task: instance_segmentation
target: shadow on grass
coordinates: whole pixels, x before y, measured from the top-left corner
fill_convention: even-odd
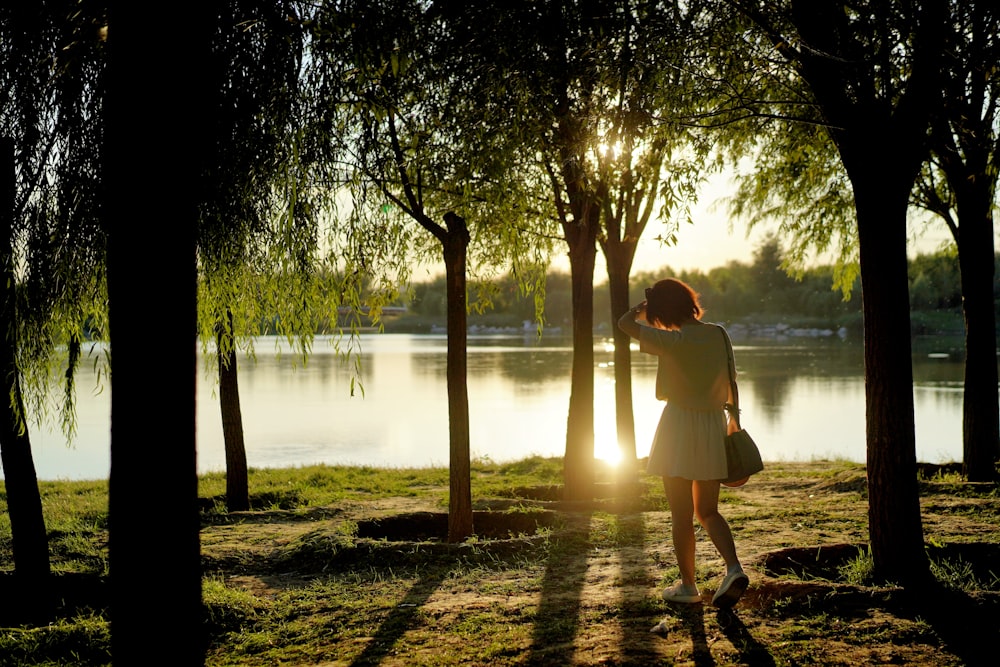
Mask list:
[[[575,640],[580,626],[581,598],[587,571],[587,557],[590,550],[589,532],[593,511],[586,511],[568,518],[565,526],[567,530],[552,542],[542,584],[541,598],[533,626],[533,638],[526,664],[571,664],[575,648]]]
[[[393,654],[395,646],[408,630],[420,624],[421,608],[440,585],[445,575],[445,569],[438,569],[433,572],[428,572],[412,585],[401,602],[396,605],[368,642],[364,650],[350,663],[351,667],[361,667],[367,665],[378,665],[386,658]]]
[[[971,593],[933,581],[922,587],[907,588],[885,587],[867,589],[843,583],[843,568],[867,552],[867,544],[836,544],[813,547],[786,548],[767,554],[762,560],[763,569],[771,575],[791,575],[805,581],[797,586],[804,590],[810,586],[827,586],[825,600],[842,619],[864,615],[870,608],[879,608],[900,618],[926,623],[940,640],[944,648],[970,666],[996,665],[996,650],[1000,643],[1000,592],[996,591],[996,563],[1000,561],[1000,545],[987,543],[955,543],[928,548],[929,559],[940,567],[956,567],[965,572],[970,581],[986,582],[991,590],[977,590]]]
[[[533,640],[524,664],[535,665],[573,664],[584,613],[583,596],[591,553],[596,546],[591,537],[594,513],[599,511],[618,515],[613,539],[620,553],[622,592],[621,602],[623,630],[626,634],[614,664],[648,665],[658,660],[653,638],[647,630],[650,619],[649,605],[645,592],[649,579],[649,574],[642,559],[627,558],[626,550],[637,550],[645,554],[645,521],[643,512],[657,507],[655,499],[647,497],[641,484],[595,484],[594,500],[581,502],[562,501],[559,489],[552,487],[544,498],[538,495],[539,489],[520,489],[516,495],[549,502],[549,507],[562,512],[566,520],[549,552],[542,584],[541,599],[533,626]],[[630,583],[636,583],[643,594],[629,594]]]
[[[702,667],[716,664],[706,636],[705,617],[707,603],[701,604],[674,604],[669,606],[670,614],[654,628],[654,633],[666,636],[679,624],[691,640],[692,664]],[[737,609],[724,609],[709,607],[715,613],[717,625],[739,655],[736,664],[741,664],[765,667],[772,667],[777,664],[768,646],[756,638],[739,617]],[[747,597],[756,597],[756,590]]]
[[[717,621],[723,633],[729,640],[738,652],[740,664],[768,667],[777,665],[768,647],[755,638],[739,617],[735,609],[719,609],[717,613]]]
[[[623,586],[622,608],[624,613],[623,623],[625,632],[629,634],[629,641],[625,641],[622,648],[622,659],[625,664],[649,664],[656,661],[655,636],[648,631],[650,621],[648,600],[645,591],[651,576],[647,566],[646,551],[646,523],[644,515],[640,512],[621,515],[618,520],[621,539],[617,542],[621,557],[620,579]],[[637,551],[642,554],[643,558],[629,558],[626,550]],[[635,588],[643,591],[640,597],[629,596],[628,591]]]
[[[567,519],[549,509],[501,512],[474,512],[474,529],[480,540],[472,544],[447,544],[448,514],[436,512],[411,512],[358,523],[357,536],[366,542],[366,548],[346,550],[338,555],[339,564],[349,566],[353,563],[384,566],[426,565],[428,556],[439,556],[438,563],[446,565],[459,559],[467,563],[482,559],[493,562],[519,558],[519,554],[535,550],[549,538],[537,536],[540,529],[560,525],[560,536],[553,544],[535,627],[535,646],[544,647],[546,664],[561,664],[564,658],[570,656],[579,621],[580,592],[586,571],[588,515]],[[450,568],[443,566],[425,572],[380,625],[363,650],[350,664],[354,667],[379,664],[394,653],[395,647],[408,631],[421,623],[422,608],[441,585]],[[569,651],[562,651],[561,643],[568,643]],[[419,548],[400,548],[401,544]],[[553,656],[551,646],[557,647]]]
[[[937,585],[920,591],[903,591],[898,597],[895,613],[901,617],[924,621],[929,624],[947,649],[962,660],[963,664],[970,667],[987,666],[992,667],[997,664],[997,648],[1000,644],[1000,628],[997,623],[1000,618],[1000,595],[994,593],[971,595],[965,592]]]
[[[0,576],[0,588],[9,604],[0,606],[0,627],[12,627],[22,625],[43,625],[86,611],[106,612],[109,606],[109,591],[107,578],[91,573],[51,573],[41,585],[34,581],[26,582],[14,572],[2,572]]]
[[[669,605],[669,615],[655,627],[652,634],[666,635],[673,629],[667,619],[676,619],[690,638],[691,642],[691,658],[690,663],[698,667],[708,667],[715,664],[708,641],[705,626],[704,604],[695,604],[679,603]]]

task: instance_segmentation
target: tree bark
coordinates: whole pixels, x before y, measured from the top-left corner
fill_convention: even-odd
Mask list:
[[[956,190],[960,224],[958,243],[958,256],[962,289],[966,342],[966,353],[963,404],[963,471],[968,481],[993,482],[998,480],[997,464],[1000,459],[1000,405],[998,401],[998,380],[994,283],[995,257],[992,214],[992,187],[973,181],[967,185],[980,191],[960,194]]]
[[[50,582],[50,568],[47,535],[20,385],[20,373],[16,360],[18,341],[17,308],[17,292],[14,268],[14,223],[15,187],[14,142],[3,136],[0,140],[0,154],[3,164],[3,195],[0,207],[0,266],[3,291],[0,297],[0,321],[3,327],[0,345],[0,409],[2,428],[0,435],[0,457],[2,461],[7,504],[10,521],[15,578],[20,594],[16,597],[25,608],[27,620],[35,619],[45,612]]]
[[[949,71],[949,90],[944,99],[944,112],[939,115],[931,136],[936,162],[944,173],[953,198],[957,223],[952,219],[949,203],[940,202],[938,212],[945,219],[957,245],[963,301],[965,333],[965,377],[963,397],[963,473],[969,481],[986,482],[1000,480],[996,466],[1000,457],[1000,414],[996,344],[996,322],[994,286],[996,256],[992,215],[998,176],[996,162],[998,158],[997,131],[994,123],[995,85],[982,71],[990,66],[991,45],[1000,17],[983,5],[974,5],[964,9],[964,19],[976,29],[964,38]]]
[[[928,138],[932,112],[943,96],[943,79],[945,3],[938,0],[922,5],[920,14],[906,18],[913,24],[899,27],[911,29],[914,49],[911,65],[904,79],[886,82],[887,90],[870,85],[879,62],[877,53],[869,53],[896,16],[885,14],[870,33],[861,34],[840,3],[792,0],[792,16],[804,43],[797,51],[802,75],[820,107],[854,190],[858,233],[863,306],[865,350],[867,467],[869,496],[869,531],[875,578],[913,586],[925,585],[931,576],[924,546],[916,470],[911,339],[906,246],[906,216],[910,193],[921,165],[929,156]]]
[[[888,196],[886,180],[874,172],[869,179],[852,178],[856,200],[863,299],[867,461],[869,500],[869,536],[876,578],[908,584],[925,583],[930,569],[924,547],[916,468],[911,341],[907,273],[905,213],[908,189],[896,188],[896,197]]]
[[[617,438],[621,457],[618,468],[620,481],[627,482],[637,481],[638,477],[631,365],[631,338],[615,324],[631,306],[629,299],[629,280],[637,241],[613,241],[610,236],[604,247],[609,285],[611,317],[614,346],[614,364]]]
[[[470,428],[467,376],[467,321],[466,270],[467,252],[470,236],[464,219],[450,211],[445,216],[447,231],[443,239],[443,252],[446,275],[447,307],[447,374],[449,421],[450,482],[448,542],[459,542],[472,535],[474,530],[471,496],[471,473]]]
[[[197,315],[196,230],[204,161],[213,143],[208,128],[212,128],[211,31],[215,23],[215,3],[185,3],[165,9],[159,5],[118,1],[110,5],[106,107],[105,199],[108,242],[109,329],[111,344],[111,468],[109,492],[109,528],[111,644],[116,665],[149,664],[152,650],[158,663],[182,666],[203,665],[206,651],[201,596],[198,493],[195,435],[197,360]],[[148,359],[154,348],[163,365],[162,377],[151,382]],[[184,17],[183,61],[178,52],[177,23],[170,18]],[[155,595],[151,600],[150,573],[156,573]],[[162,323],[169,323],[171,334],[164,339]]]
[[[564,493],[567,500],[588,500],[593,497],[594,471],[594,354],[593,325],[594,321],[593,284],[597,250],[598,212],[597,206],[591,203],[582,205],[573,220],[564,226],[564,234],[569,246],[572,300],[572,335],[573,355],[571,375],[571,390],[567,422],[567,435],[564,462]]]
[[[226,502],[228,511],[245,511],[250,509],[248,482],[248,467],[239,393],[237,355],[235,345],[224,346],[224,339],[227,334],[226,325],[219,323],[216,329],[220,388],[219,392],[226,464]],[[231,341],[234,335],[232,311],[227,310],[228,334]]]

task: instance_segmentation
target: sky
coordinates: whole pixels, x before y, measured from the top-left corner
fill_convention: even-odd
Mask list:
[[[710,178],[700,196],[698,205],[693,208],[691,215],[693,224],[682,223],[676,235],[677,243],[668,247],[655,239],[664,232],[664,227],[658,220],[652,219],[640,239],[631,273],[659,270],[666,266],[676,271],[699,270],[706,272],[734,260],[751,262],[754,249],[767,236],[768,228],[761,226],[748,236],[746,223],[734,220],[731,230],[725,203],[718,200],[728,195],[731,187],[728,177],[721,175]],[[595,279],[599,281],[607,278],[602,253],[598,251]],[[569,262],[562,254],[554,257],[554,268],[569,272]]]
[[[666,266],[674,270],[699,270],[706,272],[734,261],[750,263],[755,249],[769,233],[777,231],[776,223],[762,223],[748,234],[748,221],[729,217],[724,198],[732,194],[734,186],[725,174],[711,178],[701,193],[699,202],[692,212],[692,224],[683,223],[677,233],[677,245],[665,246],[654,239],[663,230],[658,222],[651,221],[639,243],[632,273],[658,270]],[[944,223],[937,218],[928,225],[911,224],[908,253],[911,257],[917,254],[934,252],[951,241],[951,235]],[[602,277],[606,275],[601,256],[598,252],[599,265],[595,275]],[[822,256],[815,259],[816,264],[829,264],[834,260]]]
[[[706,273],[732,261],[752,263],[754,251],[769,233],[778,231],[775,223],[761,223],[749,234],[747,221],[729,217],[724,199],[732,194],[734,187],[728,175],[720,174],[710,178],[700,194],[698,203],[691,212],[692,224],[683,223],[677,232],[677,243],[668,247],[655,239],[663,232],[662,224],[656,220],[651,220],[639,242],[631,273],[656,272],[666,267],[678,272],[699,270]],[[908,254],[912,257],[918,254],[935,252],[944,245],[952,243],[950,232],[942,221],[935,219],[929,224],[911,224]],[[552,269],[569,273],[569,266],[564,244],[557,244]],[[594,278],[598,282],[607,279],[602,252],[598,251]],[[815,264],[832,264],[833,258],[821,256],[814,259]],[[430,274],[438,273],[438,269],[429,269]]]
[[[669,247],[662,244],[655,239],[662,231],[662,224],[657,221],[651,221],[639,243],[632,272],[655,271],[665,266],[678,271],[687,270],[700,270],[705,272],[733,261],[751,262],[754,250],[771,229],[763,226],[748,233],[746,222],[732,219],[726,211],[726,205],[721,199],[729,194],[730,185],[724,176],[717,176],[710,180],[701,193],[699,203],[691,212],[692,224],[682,223],[676,234],[677,243]]]

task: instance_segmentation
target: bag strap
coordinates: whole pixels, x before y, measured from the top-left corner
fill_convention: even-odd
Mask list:
[[[727,364],[730,383],[731,403],[727,402],[724,407],[734,421],[738,429],[741,428],[739,418],[739,402],[738,389],[735,377],[736,373],[734,354],[730,337],[724,327],[717,325],[723,335],[727,356]]]

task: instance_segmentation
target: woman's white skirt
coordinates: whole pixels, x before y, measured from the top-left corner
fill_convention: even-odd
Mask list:
[[[654,436],[646,471],[654,475],[683,478],[693,480],[719,480],[727,477],[727,466],[724,443],[727,429],[727,418],[724,410],[691,410],[667,403],[664,408]]]

